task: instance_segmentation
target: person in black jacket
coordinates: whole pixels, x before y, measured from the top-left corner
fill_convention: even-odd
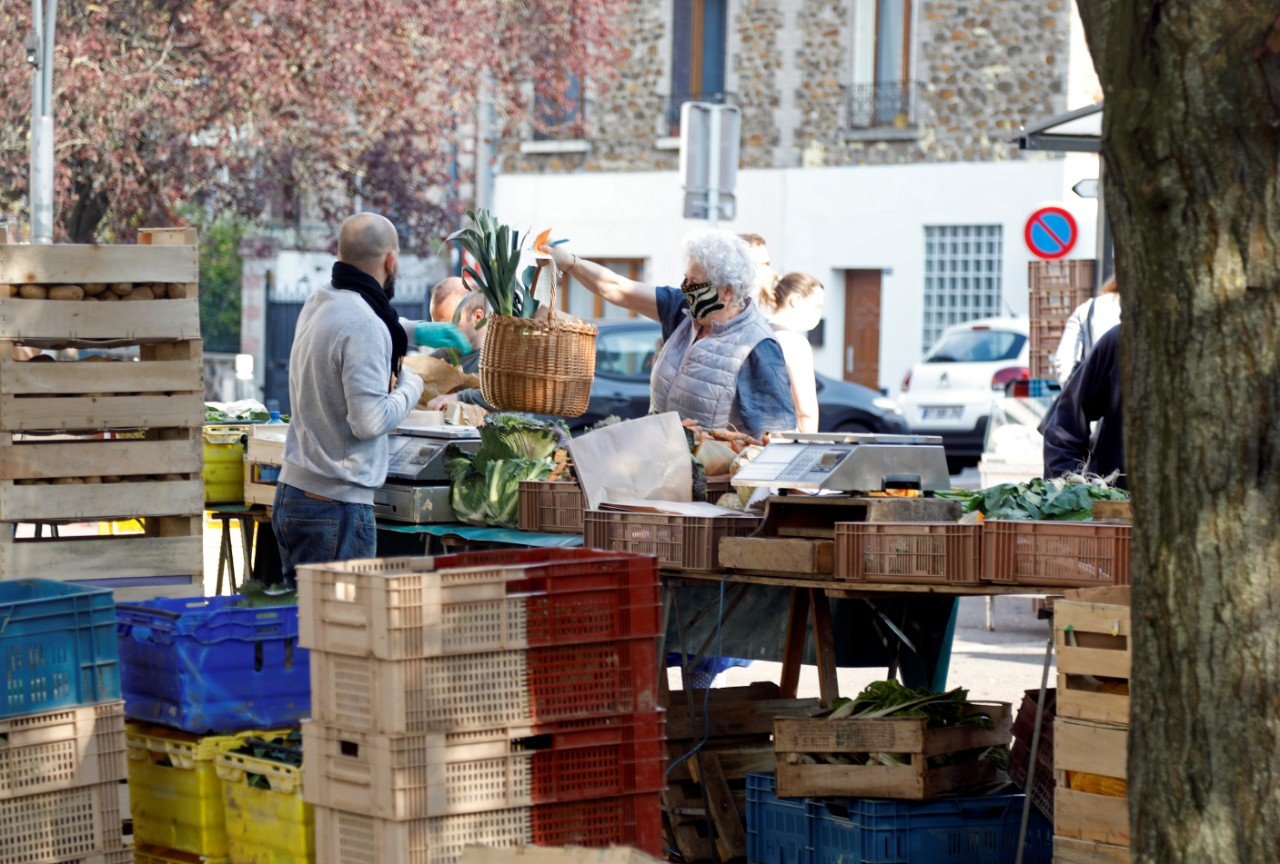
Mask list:
[[[1044,474],[1047,479],[1071,473],[1086,473],[1105,476],[1119,471],[1115,486],[1128,489],[1124,453],[1121,386],[1119,356],[1120,326],[1115,326],[1099,339],[1081,366],[1068,382],[1047,425],[1044,437]],[[1091,437],[1091,423],[1099,423],[1096,440]]]

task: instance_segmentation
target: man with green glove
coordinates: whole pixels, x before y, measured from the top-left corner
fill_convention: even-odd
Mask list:
[[[481,292],[472,292],[458,305],[458,324],[453,328],[466,342],[466,352],[457,362],[464,373],[478,375],[483,337],[480,324],[490,312],[490,306]],[[428,410],[446,410],[454,401],[477,405],[488,410],[494,410],[484,399],[479,388],[470,388],[456,393],[438,396],[428,403]],[[451,346],[442,346],[432,355],[455,362],[454,358],[459,352]]]

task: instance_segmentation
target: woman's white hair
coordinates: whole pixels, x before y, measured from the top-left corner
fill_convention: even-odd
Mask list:
[[[732,232],[721,229],[704,229],[687,236],[682,247],[687,259],[698,264],[707,273],[707,279],[715,286],[727,286],[732,290],[734,298],[738,303],[743,303],[752,296],[756,278],[757,266],[752,256],[748,243]]]

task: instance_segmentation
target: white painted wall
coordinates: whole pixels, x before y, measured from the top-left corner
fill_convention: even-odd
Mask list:
[[[1068,208],[1081,226],[1081,239],[1070,257],[1093,257],[1096,202],[1077,198],[1069,189],[1082,178],[1098,176],[1096,156],[1075,156],[1068,159],[1022,159],[1002,162],[750,170],[738,173],[738,218],[722,227],[764,235],[779,272],[799,270],[814,274],[827,286],[826,344],[815,356],[818,371],[841,378],[844,286],[842,268],[884,269],[881,318],[880,385],[896,393],[903,374],[921,356],[925,225],[1000,224],[1004,226],[1003,284],[1006,304],[1018,315],[1027,314],[1026,271],[1031,256],[1022,239],[1025,220],[1040,205],[1052,203]],[[570,248],[582,256],[646,259],[645,278],[659,284],[678,284],[683,274],[680,238],[706,223],[681,219],[681,191],[676,171],[499,176],[495,191],[495,213],[504,221],[537,231],[552,226],[554,236],[571,238]]]

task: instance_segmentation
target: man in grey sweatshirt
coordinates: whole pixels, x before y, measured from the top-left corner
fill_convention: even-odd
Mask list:
[[[340,228],[332,285],[318,288],[306,301],[298,321],[290,361],[290,397],[292,412],[272,516],[287,585],[293,582],[297,565],[373,557],[377,553],[372,493],[385,483],[388,467],[388,436],[417,404],[425,386],[418,374],[399,364],[407,349],[407,337],[391,304],[398,265],[399,241],[393,224],[378,214],[362,213],[348,218]]]

